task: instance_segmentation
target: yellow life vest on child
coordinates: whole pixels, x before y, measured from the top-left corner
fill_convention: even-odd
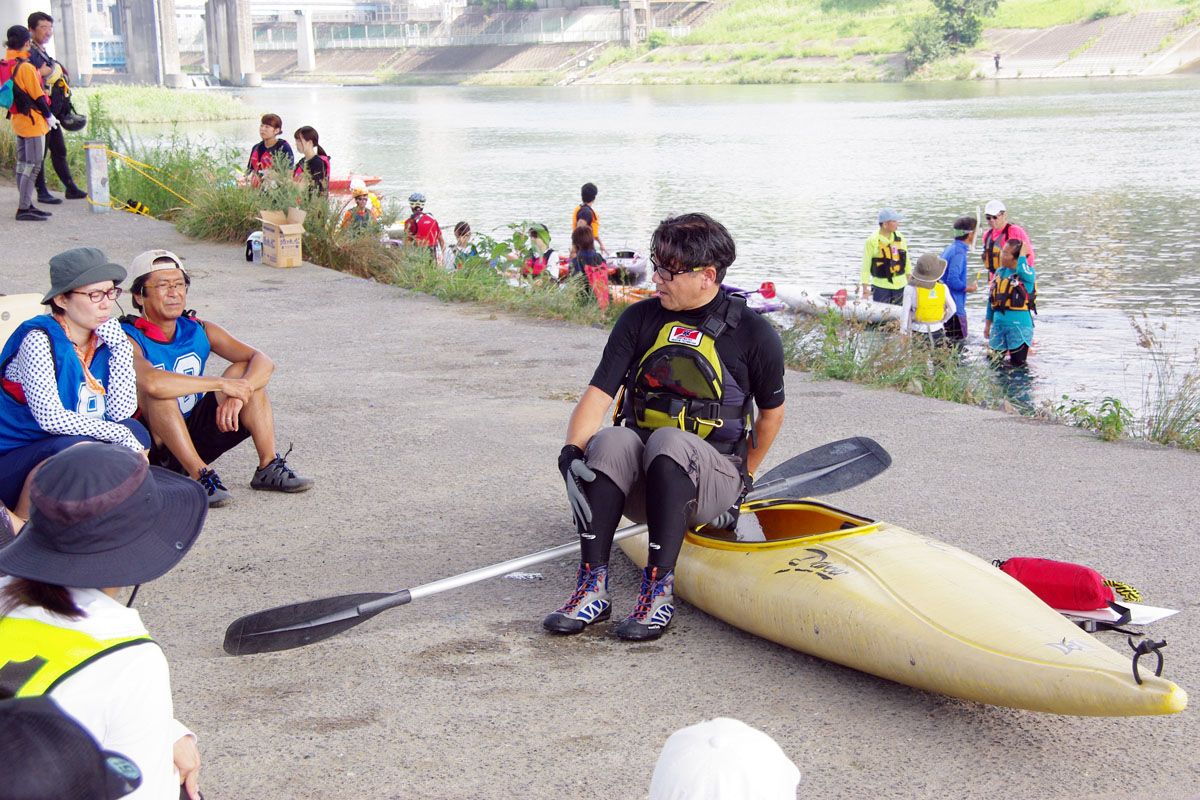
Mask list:
[[[48,693],[63,680],[98,658],[128,646],[154,642],[146,635],[101,640],[79,631],[59,627],[34,620],[6,617],[0,620],[0,694],[19,697],[38,696]]]
[[[917,297],[917,303],[914,317],[914,321],[920,323],[935,323],[942,322],[945,314],[946,298],[946,285],[940,282],[935,284],[933,288],[914,286]]]

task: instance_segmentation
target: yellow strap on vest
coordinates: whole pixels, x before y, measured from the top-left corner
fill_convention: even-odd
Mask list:
[[[148,635],[100,640],[81,632],[32,620],[0,617],[0,685],[14,692],[17,697],[38,696],[44,694],[70,672],[107,652],[130,644],[152,641]],[[17,682],[10,677],[25,678],[16,686],[7,686],[11,682]]]
[[[941,283],[936,283],[933,289],[916,286],[914,287],[917,294],[917,304],[913,321],[921,323],[931,323],[942,322],[945,312],[946,286]]]

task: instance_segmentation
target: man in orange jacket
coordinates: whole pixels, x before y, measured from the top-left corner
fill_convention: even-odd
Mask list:
[[[12,79],[13,104],[10,108],[10,120],[16,139],[16,176],[19,192],[19,201],[15,219],[19,221],[43,221],[52,215],[33,206],[36,179],[42,167],[44,155],[44,138],[47,132],[58,123],[51,113],[37,68],[29,61],[31,33],[25,25],[14,25],[7,30],[7,50],[0,81]]]

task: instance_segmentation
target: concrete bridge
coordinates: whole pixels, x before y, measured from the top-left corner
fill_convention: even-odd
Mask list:
[[[187,84],[181,71],[175,0],[117,0],[117,14],[125,46],[127,76],[136,83],[180,86]],[[207,0],[205,8],[206,67],[222,84],[255,86],[262,82],[255,65],[249,0]],[[46,11],[55,19],[55,32],[48,48],[73,76],[77,85],[90,84],[93,71],[87,20],[87,0],[0,0],[0,17],[6,26],[24,23],[33,11]]]

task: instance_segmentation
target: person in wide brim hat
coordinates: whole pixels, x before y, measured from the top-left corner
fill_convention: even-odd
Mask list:
[[[152,439],[142,423],[132,418],[138,407],[132,347],[117,318],[116,302],[123,290],[117,285],[126,278],[126,270],[95,247],[77,247],[54,255],[49,262],[50,287],[42,299],[49,312],[21,322],[0,349],[5,391],[0,392],[0,501],[22,520],[29,518],[28,478],[43,461],[80,442],[96,441],[117,443],[137,452],[148,448]]]
[[[911,281],[916,285],[923,288],[933,288],[946,272],[947,261],[932,253],[926,253],[919,257],[914,266],[911,276]]]
[[[31,480],[31,517],[14,541],[0,549],[0,595],[0,662],[33,660],[33,669],[12,687],[17,697],[47,694],[107,748],[119,742],[121,752],[140,767],[146,797],[176,796],[183,782],[190,797],[198,798],[199,755],[192,734],[173,718],[169,673],[163,650],[153,645],[137,611],[116,601],[123,588],[159,578],[177,564],[196,542],[208,509],[206,492],[196,481],[147,464],[145,457],[115,444],[85,443],[69,448],[45,461]]]

